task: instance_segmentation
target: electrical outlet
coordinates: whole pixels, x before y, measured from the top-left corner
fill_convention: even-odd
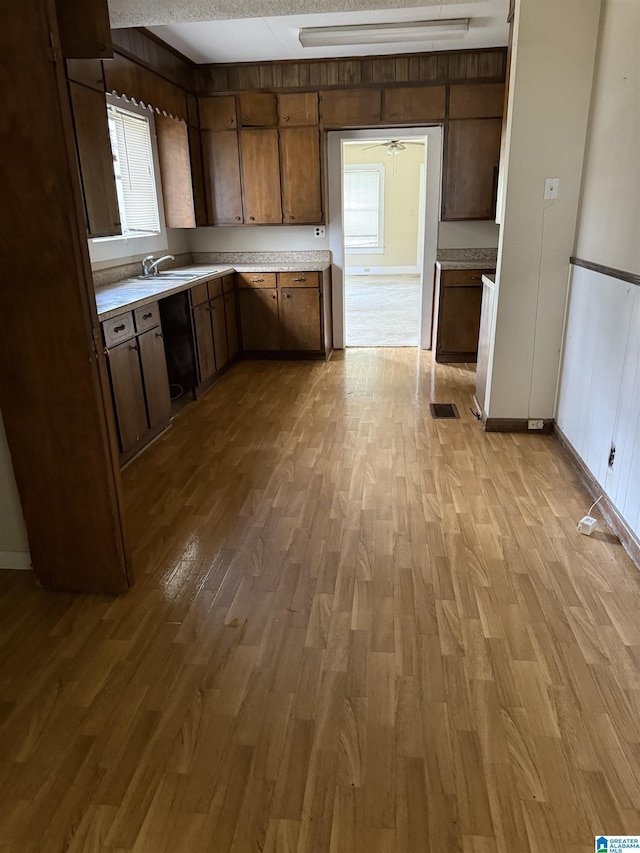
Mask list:
[[[557,199],[559,191],[559,178],[546,178],[545,183],[544,200],[550,200]]]
[[[542,430],[544,426],[544,422],[543,419],[528,419],[528,430]]]
[[[325,236],[325,226],[315,226],[314,229],[314,237],[319,238],[324,238]]]

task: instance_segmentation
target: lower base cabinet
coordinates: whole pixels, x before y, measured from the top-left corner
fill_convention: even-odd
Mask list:
[[[436,275],[436,284],[434,314],[434,338],[433,347],[435,360],[440,363],[476,362],[477,358],[482,300],[482,275],[493,270],[475,269],[463,270],[439,270]]]
[[[233,274],[199,283],[191,288],[189,297],[192,310],[192,321],[194,344],[197,366],[197,378],[196,395],[204,391],[239,352],[238,318],[236,305],[235,276]]]
[[[281,352],[291,354],[322,355],[326,349],[324,342],[323,289],[321,285],[321,274],[317,272],[303,272],[299,273],[239,274],[240,323],[242,334],[242,347],[245,352],[252,354]]]
[[[158,304],[153,303],[106,321],[102,325],[117,426],[121,461],[127,461],[170,422],[171,404],[166,360]]]

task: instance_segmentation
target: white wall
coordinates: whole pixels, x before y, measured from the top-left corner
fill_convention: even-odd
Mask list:
[[[499,238],[499,226],[493,221],[452,221],[439,223],[438,248],[443,249],[468,248],[497,248]]]
[[[203,227],[187,232],[190,250],[196,252],[258,252],[281,251],[312,251],[329,249],[329,240],[328,235],[323,238],[315,238],[313,226],[263,225],[261,226],[235,226]]]
[[[30,567],[30,560],[29,549],[24,521],[2,419],[0,414],[0,569],[25,569]]]
[[[570,260],[573,247],[599,22],[600,0],[518,0],[516,8],[506,136],[509,142],[506,159],[504,217],[500,233],[497,272],[497,307],[492,361],[489,366],[486,412],[489,418],[552,418],[554,410]],[[557,201],[543,200],[546,177],[560,178],[560,192]]]
[[[575,266],[572,271],[557,414],[558,425],[635,534],[640,536],[640,287],[605,274]],[[640,276],[640,62],[640,5],[634,0],[604,0],[576,241],[575,255],[581,259]],[[612,441],[617,449],[612,467],[607,464]]]

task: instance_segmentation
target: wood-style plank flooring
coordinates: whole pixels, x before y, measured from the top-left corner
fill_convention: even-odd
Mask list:
[[[574,527],[590,504],[554,440],[544,436],[485,434],[469,412],[474,372],[465,366],[434,367],[429,354],[407,349],[358,350],[323,363],[243,363],[234,368],[201,401],[182,412],[173,428],[123,474],[138,584],[120,599],[38,591],[25,573],[0,573],[0,853],[439,853],[592,853],[594,834],[640,834],[640,576],[617,541],[604,528],[586,539]],[[427,406],[433,400],[458,404],[460,421],[433,421]]]

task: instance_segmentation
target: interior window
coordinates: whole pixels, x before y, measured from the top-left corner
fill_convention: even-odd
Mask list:
[[[343,202],[344,206],[343,221],[344,243],[346,249],[363,248],[383,248],[383,224],[384,204],[383,200],[384,178],[384,164],[371,164],[353,165],[344,166],[344,181]]]

